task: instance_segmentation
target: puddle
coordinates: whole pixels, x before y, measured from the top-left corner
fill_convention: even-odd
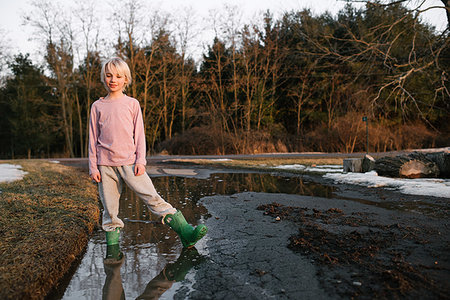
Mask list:
[[[115,265],[105,264],[106,246],[104,232],[100,230],[94,233],[79,263],[58,289],[48,299],[93,299],[108,298],[112,293],[116,297],[121,294],[127,299],[150,298],[170,299],[181,285],[172,279],[183,279],[183,288],[194,285],[195,265],[206,259],[202,240],[196,245],[197,253],[183,251],[176,235],[169,227],[161,224],[156,216],[152,215],[140,199],[129,189],[125,187],[120,200],[120,216],[126,224],[121,234],[120,249],[124,255],[122,260]],[[189,223],[196,224],[209,212],[197,202],[203,197],[213,195],[229,195],[246,191],[287,194],[296,194],[332,198],[334,189],[317,183],[305,181],[300,177],[286,177],[257,173],[215,173],[211,170],[198,173],[184,170],[180,173],[171,169],[169,172],[149,171],[156,189],[163,197],[175,207],[181,209]]]

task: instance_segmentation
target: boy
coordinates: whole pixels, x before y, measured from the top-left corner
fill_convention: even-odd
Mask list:
[[[108,92],[107,96],[92,103],[89,127],[89,173],[92,179],[98,183],[99,195],[104,208],[102,223],[102,227],[106,232],[107,245],[111,246],[119,243],[120,230],[125,224],[118,217],[120,197],[123,181],[142,199],[153,213],[162,217],[163,223],[167,224],[179,235],[184,248],[191,247],[207,233],[207,227],[201,224],[194,229],[186,222],[182,213],[160,197],[156,191],[151,180],[145,170],[146,159],[145,138],[142,114],[138,100],[124,94],[126,87],[131,84],[131,76],[129,66],[121,58],[112,58],[104,63],[101,70],[101,80]]]

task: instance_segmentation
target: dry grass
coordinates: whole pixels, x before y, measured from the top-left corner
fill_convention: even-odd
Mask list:
[[[73,168],[42,161],[3,161],[2,163],[20,164],[28,174],[22,180],[11,183],[0,183],[0,191],[0,299],[42,299],[54,287],[67,271],[74,260],[82,251],[99,219],[96,187],[90,183],[88,176]]]

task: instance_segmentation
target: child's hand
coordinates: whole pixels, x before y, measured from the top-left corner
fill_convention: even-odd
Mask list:
[[[141,164],[136,164],[135,167],[134,171],[135,175],[135,176],[139,176],[144,174],[145,172],[145,166]]]
[[[99,172],[95,172],[97,173],[91,174],[91,179],[96,182],[99,183],[101,180],[101,176]]]

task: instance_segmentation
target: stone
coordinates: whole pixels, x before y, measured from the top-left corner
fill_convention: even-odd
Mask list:
[[[343,160],[343,172],[345,173],[350,172],[354,172],[361,173],[362,171],[362,165],[363,159],[361,158],[347,158]]]

